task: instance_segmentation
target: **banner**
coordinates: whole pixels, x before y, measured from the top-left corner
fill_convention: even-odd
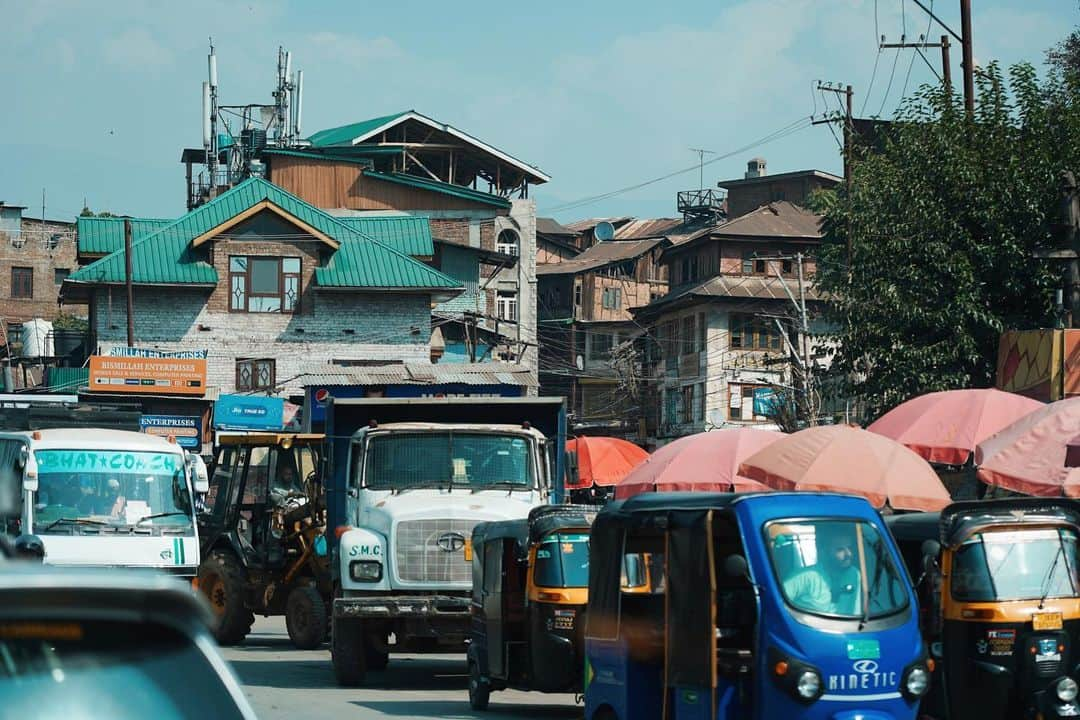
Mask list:
[[[117,358],[102,356],[91,356],[89,366],[89,386],[92,391],[103,392],[204,396],[206,388],[206,359],[148,358],[133,357]]]
[[[202,445],[202,418],[197,416],[149,415],[143,415],[140,419],[140,425],[142,433],[163,437],[173,436],[179,446],[187,449],[200,450]]]
[[[126,347],[112,347],[107,354],[110,357],[166,358],[185,359],[207,359],[208,353],[207,349],[166,352],[153,349]]]
[[[285,424],[285,401],[280,398],[234,395],[223,395],[214,403],[214,427],[218,429],[281,431]]]

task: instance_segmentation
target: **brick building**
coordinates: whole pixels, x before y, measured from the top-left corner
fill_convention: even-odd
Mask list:
[[[748,161],[748,168],[743,179],[722,180],[716,184],[727,191],[726,203],[728,218],[733,219],[753,211],[769,203],[785,201],[804,206],[812,194],[818,190],[833,188],[844,179],[840,177],[820,170],[808,170],[788,172],[769,176],[765,159],[759,157]]]
[[[0,203],[0,316],[7,327],[35,318],[54,320],[60,312],[58,301],[59,289],[64,278],[77,267],[76,252],[76,235],[74,223],[51,220],[32,219],[23,216],[24,207]],[[84,316],[86,308],[69,308],[69,312]]]

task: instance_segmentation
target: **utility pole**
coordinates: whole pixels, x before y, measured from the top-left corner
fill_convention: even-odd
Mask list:
[[[963,60],[962,68],[965,111],[970,121],[974,115],[974,71],[971,8],[971,0],[960,0],[961,26],[961,31],[959,35],[932,12],[921,0],[912,0],[927,14],[961,44]],[[947,53],[947,47],[943,47],[943,52]]]
[[[133,289],[132,233],[131,219],[126,217],[124,221],[125,274],[126,294],[127,338],[127,347],[134,347]]]
[[[947,34],[942,34],[940,44],[942,55],[942,74],[944,87],[951,97],[952,94],[951,62],[950,57],[950,42]]]
[[[929,66],[929,62],[922,54],[922,49],[935,48],[940,48],[942,53],[942,73],[940,77],[946,89],[951,93],[951,65],[949,55],[950,43],[947,35],[942,35],[939,43],[926,42],[924,36],[920,35],[919,42],[913,43],[905,42],[903,35],[900,43],[879,43],[879,49],[915,49]]]
[[[814,401],[813,370],[809,334],[808,314],[806,306],[803,264],[805,258],[802,253],[798,253],[793,257],[781,256],[772,260],[793,260],[797,262],[797,271],[799,299],[797,300],[777,267],[773,265],[773,270],[783,290],[794,307],[799,319],[800,336],[797,350],[792,343],[788,342],[789,349],[801,370],[804,400],[803,404],[805,417],[808,427],[816,424],[816,406]],[[783,326],[777,319],[777,323],[786,338]]]
[[[843,147],[845,188],[847,195],[851,197],[852,187],[853,120],[853,87],[849,84],[844,87],[837,85],[829,84],[819,82],[817,89],[821,91],[826,91],[845,96],[845,112],[843,130]],[[847,261],[849,269],[849,276],[852,259],[852,234],[849,229],[847,236]],[[835,121],[835,118],[828,118],[821,120],[813,121],[812,124],[821,124]]]

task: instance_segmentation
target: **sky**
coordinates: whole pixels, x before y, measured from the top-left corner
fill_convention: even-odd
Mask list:
[[[157,1],[0,0],[0,67],[6,68],[0,114],[0,201],[29,206],[26,215],[40,217],[44,189],[46,218],[71,219],[82,207],[147,217],[176,217],[184,212],[185,180],[180,150],[201,145],[201,90],[210,35],[218,52],[219,100],[226,104],[270,103],[279,45],[293,51],[293,68],[304,70],[304,133],[410,109],[449,123],[548,173],[553,181],[532,190],[540,214],[564,221],[603,216],[674,217],[676,192],[699,187],[698,148],[705,149],[704,185],[743,176],[749,158],[764,156],[770,173],[814,168],[841,174],[840,149],[827,124],[803,128],[754,145],[812,115],[839,109],[835,95],[813,91],[819,81],[853,85],[855,115],[891,117],[902,98],[936,77],[914,51],[877,50],[877,36],[938,39],[943,32],[912,0],[689,0],[666,3],[604,0],[535,2],[318,2],[197,0]],[[978,0],[973,17],[975,63],[1028,61],[1041,66],[1045,50],[1080,23],[1077,0]],[[959,33],[959,0],[937,0],[933,12]],[[675,177],[589,203],[579,202],[686,169]],[[959,87],[960,49],[954,43],[951,66]],[[925,57],[940,71],[940,50],[930,49]]]

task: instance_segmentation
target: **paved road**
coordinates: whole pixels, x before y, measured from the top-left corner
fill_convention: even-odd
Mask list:
[[[337,720],[357,718],[446,718],[451,720],[476,717],[499,720],[540,718],[555,720],[580,718],[582,714],[572,695],[554,695],[508,691],[493,693],[489,712],[474,713],[468,705],[467,680],[463,658],[455,655],[409,655],[393,657],[385,672],[372,675],[369,687],[340,689],[333,678],[328,648],[312,651],[298,651],[291,646],[281,618],[259,619],[244,646],[223,649],[261,720]]]

